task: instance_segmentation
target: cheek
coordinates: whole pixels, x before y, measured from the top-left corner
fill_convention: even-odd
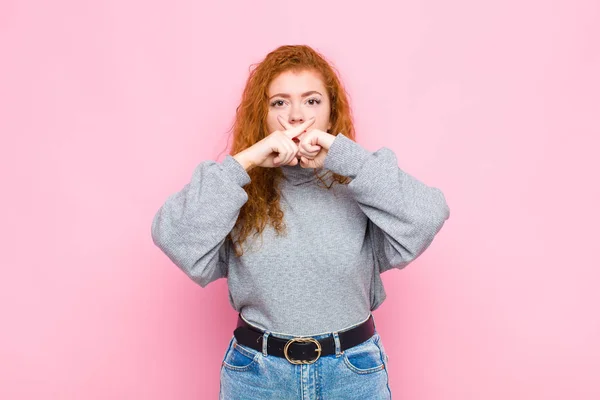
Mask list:
[[[267,123],[269,134],[275,131],[280,129],[280,125],[277,119],[278,114],[273,112],[269,112],[267,116]]]
[[[318,126],[315,127],[323,131],[327,131],[330,120],[330,113],[329,111],[325,109],[326,110],[321,110],[317,113],[316,117],[317,117]]]

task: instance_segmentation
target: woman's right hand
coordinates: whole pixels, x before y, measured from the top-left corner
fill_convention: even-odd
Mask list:
[[[252,167],[257,166],[269,168],[279,167],[282,165],[290,165],[294,166],[299,162],[296,157],[299,150],[298,146],[292,139],[301,134],[311,126],[315,121],[314,117],[303,123],[285,131],[276,130],[255,144],[239,153],[235,157],[243,153],[243,157]]]

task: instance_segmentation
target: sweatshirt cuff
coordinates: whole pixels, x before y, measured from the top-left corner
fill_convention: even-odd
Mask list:
[[[338,133],[331,145],[324,160],[324,168],[338,174],[354,179],[363,165],[367,160],[371,153],[359,144],[341,133]]]
[[[245,169],[235,158],[228,154],[225,157],[221,164],[223,171],[236,183],[241,187],[242,187],[249,183],[251,179],[249,175]]]

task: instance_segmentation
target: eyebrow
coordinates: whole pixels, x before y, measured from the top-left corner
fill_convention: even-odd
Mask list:
[[[271,99],[274,97],[278,97],[288,98],[288,99],[292,97],[289,94],[285,93],[279,93],[270,97],[269,99]],[[303,92],[302,97],[306,97],[313,94],[318,94],[322,96],[322,95],[320,92],[316,91],[310,91],[305,93],[304,94]]]

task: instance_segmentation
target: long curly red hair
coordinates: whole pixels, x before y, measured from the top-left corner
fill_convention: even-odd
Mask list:
[[[240,103],[236,110],[236,117],[232,128],[233,136],[233,143],[229,153],[234,155],[248,148],[270,134],[267,127],[268,101],[268,88],[273,79],[283,72],[291,70],[296,71],[310,70],[318,72],[327,90],[331,106],[331,128],[329,132],[334,136],[341,132],[348,138],[355,140],[355,131],[347,94],[335,69],[325,57],[307,45],[283,45],[272,51],[260,62],[252,65]],[[278,182],[284,177],[280,168],[253,168],[248,173],[252,181],[244,187],[248,195],[248,200],[241,209],[234,228],[227,237],[233,245],[237,257],[243,254],[242,245],[250,233],[261,234],[269,222],[279,235],[286,229],[283,219],[284,214],[279,206],[280,194]],[[347,184],[349,180],[344,176],[326,170],[325,174],[320,176],[315,169],[315,177],[329,190],[334,183]],[[332,181],[329,185],[322,179],[329,175]],[[233,240],[232,232],[236,231],[237,241]]]

